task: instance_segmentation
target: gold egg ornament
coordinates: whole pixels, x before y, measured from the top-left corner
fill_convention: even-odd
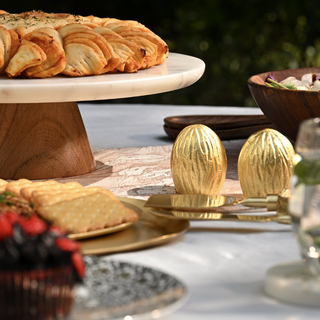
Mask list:
[[[251,135],[242,147],[238,160],[238,172],[240,184],[245,197],[265,197],[270,194],[281,194],[282,190],[289,187],[290,183],[290,179],[293,171],[293,157],[295,153],[292,145],[288,139],[279,132],[273,129],[264,129]]]
[[[227,165],[227,159],[224,147],[218,136],[208,127],[204,125],[197,124],[186,127],[181,131],[176,139],[172,150],[171,159],[171,171],[174,183],[177,193],[184,194],[204,194],[209,195],[218,194],[221,190],[226,177]]]

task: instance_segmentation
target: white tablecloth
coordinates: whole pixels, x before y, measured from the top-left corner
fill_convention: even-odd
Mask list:
[[[165,245],[138,251],[109,255],[110,259],[115,259],[139,264],[158,269],[174,276],[183,282],[187,286],[189,293],[188,300],[181,308],[170,315],[164,316],[161,320],[197,320],[274,319],[296,320],[303,319],[319,319],[320,309],[304,307],[283,303],[264,295],[263,288],[266,271],[275,265],[291,261],[300,260],[297,244],[291,231],[291,226],[274,223],[246,223],[206,221],[200,222],[192,221],[190,230],[182,237]],[[253,108],[190,106],[100,104],[80,103],[79,106],[91,145],[94,150],[100,149],[128,147],[138,147],[156,145],[173,144],[172,140],[168,139],[163,129],[163,119],[169,116],[199,114],[260,114],[261,110]]]

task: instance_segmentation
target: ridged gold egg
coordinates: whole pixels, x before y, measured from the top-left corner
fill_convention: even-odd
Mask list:
[[[221,141],[214,131],[205,125],[195,124],[187,127],[182,130],[177,137],[172,150],[171,159],[171,171],[174,183],[177,193],[184,194],[205,194],[209,195],[218,194],[221,190],[226,177],[227,165],[227,159],[224,147]]]
[[[280,194],[284,188],[289,188],[290,180],[293,170],[293,157],[295,153],[291,142],[283,135],[279,132],[273,129],[264,129],[253,134],[247,139],[240,152],[238,160],[238,172],[240,184],[245,197],[265,197],[269,194]]]

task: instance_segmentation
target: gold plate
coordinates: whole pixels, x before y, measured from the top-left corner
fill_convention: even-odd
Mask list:
[[[79,240],[91,238],[103,235],[114,233],[122,230],[127,228],[132,225],[135,221],[131,221],[133,222],[128,222],[118,225],[97,230],[90,231],[82,233],[73,234],[69,234],[68,237],[74,240]],[[137,213],[139,218],[137,219],[140,219],[142,215],[142,210],[137,207],[131,204],[129,205],[128,206],[127,202],[122,201],[122,198],[117,198],[127,207],[128,207],[133,210]]]
[[[177,219],[173,220],[169,218],[156,216],[150,213],[148,209],[144,207],[145,200],[118,197],[118,199],[126,206],[134,210],[138,210],[138,214],[142,215],[140,219],[124,230],[111,234],[79,241],[82,249],[82,254],[87,255],[95,254],[95,255],[129,251],[153,246],[167,242],[185,233],[190,227],[189,221],[184,219]]]
[[[81,233],[73,234],[69,234],[68,237],[74,240],[79,240],[91,238],[99,236],[117,232],[127,228],[133,224],[133,222],[128,222],[119,225],[102,229],[92,231]]]

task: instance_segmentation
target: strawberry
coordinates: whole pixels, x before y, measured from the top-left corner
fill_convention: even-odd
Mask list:
[[[71,257],[72,262],[77,273],[80,279],[84,279],[83,278],[85,275],[85,265],[81,254],[79,253],[81,252],[74,252]]]
[[[21,216],[17,213],[15,211],[9,210],[5,212],[4,211],[3,217],[5,217],[10,224],[13,225],[15,223],[20,221],[21,220]]]
[[[35,215],[33,215],[28,219],[21,219],[20,222],[21,227],[26,234],[34,236],[42,233],[47,229],[47,227],[46,223]]]
[[[11,224],[3,215],[1,216],[0,217],[0,241],[7,237],[11,237],[13,233],[13,229]]]
[[[72,239],[66,238],[56,238],[55,241],[56,244],[61,250],[71,252],[80,250],[80,246],[77,242],[70,240]]]
[[[66,234],[58,227],[54,225],[52,225],[49,227],[49,231],[59,236]]]

